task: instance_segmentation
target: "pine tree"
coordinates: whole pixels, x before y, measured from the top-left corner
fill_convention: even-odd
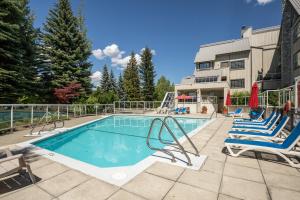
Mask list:
[[[109,79],[109,87],[110,91],[112,91],[116,93],[117,91],[117,87],[116,82],[113,71],[111,69],[109,76],[110,74]]]
[[[91,87],[89,75],[90,75],[90,70],[91,64],[87,61],[90,54],[90,44],[86,38],[86,34],[83,28],[83,21],[74,16],[71,7],[69,0],[58,0],[58,2],[52,10],[50,10],[49,15],[44,26],[45,33],[43,38],[45,54],[50,61],[51,73],[52,75],[51,88],[60,88],[69,84],[72,82],[77,82],[81,84],[85,92],[89,92]]]
[[[120,101],[125,101],[126,99],[126,97],[124,89],[124,84],[122,74],[120,74],[118,80],[117,89],[117,93]]]
[[[155,74],[154,66],[152,60],[152,55],[151,51],[147,46],[142,53],[141,58],[141,63],[139,67],[140,74],[141,78],[141,90],[143,100],[148,101],[152,101],[154,100],[155,84],[154,82]]]
[[[162,76],[158,79],[157,84],[155,88],[155,99],[158,101],[162,101],[164,97],[166,92],[174,92],[174,84],[171,84],[170,81],[163,76]]]
[[[22,20],[22,11],[17,1],[6,0],[2,0],[0,3],[0,28],[1,32],[0,37],[0,91],[1,95],[0,100],[2,103],[6,103],[15,102],[18,95],[18,86],[20,86],[18,79],[20,75],[21,63],[21,53],[19,49],[20,45],[20,39],[19,41],[20,31],[20,24]]]
[[[124,72],[124,89],[126,94],[127,100],[132,101],[139,101],[140,99],[140,85],[138,69],[137,63],[134,52],[132,52],[131,55],[131,57]]]
[[[108,70],[107,65],[104,65],[102,72],[102,74],[100,86],[102,92],[108,92],[110,89],[110,76]]]

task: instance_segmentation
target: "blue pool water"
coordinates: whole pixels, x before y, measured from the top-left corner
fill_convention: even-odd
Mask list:
[[[146,140],[150,125],[154,117],[140,116],[110,116],[110,117],[94,122],[58,135],[54,136],[38,141],[32,144],[40,147],[90,164],[101,167],[116,167],[133,165],[154,153],[154,151],[150,150],[146,144]],[[177,119],[187,133],[188,133],[203,125],[209,119],[202,119],[182,118],[178,117]],[[157,137],[161,123],[157,121],[155,124],[152,136],[150,142],[152,146],[159,147],[164,147],[158,140]],[[171,129],[178,137],[184,136],[177,126],[172,120],[168,120],[167,122]],[[171,137],[165,129],[163,129],[162,139],[172,141]]]

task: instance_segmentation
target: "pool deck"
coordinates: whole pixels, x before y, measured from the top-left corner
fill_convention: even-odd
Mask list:
[[[245,156],[236,158],[228,156],[224,148],[224,140],[227,136],[226,134],[232,125],[232,118],[219,117],[219,118],[202,130],[192,138],[201,154],[207,155],[208,158],[200,170],[196,171],[164,163],[156,163],[151,166],[122,187],[114,186],[65,166],[37,155],[32,154],[30,151],[25,154],[32,168],[33,174],[38,177],[39,181],[33,185],[24,176],[18,175],[0,182],[0,199],[6,200],[10,199],[27,200],[37,199],[50,200],[78,200],[85,199],[89,200],[100,199],[119,200],[160,199],[191,200],[195,199],[208,200],[227,200],[246,199],[261,200],[268,199],[279,200],[283,199],[296,200],[300,199],[300,170],[290,167],[278,160],[277,156],[251,152]],[[187,143],[183,145],[188,149],[190,148]],[[12,186],[10,190],[5,184]],[[5,136],[1,136],[0,139],[1,142]]]

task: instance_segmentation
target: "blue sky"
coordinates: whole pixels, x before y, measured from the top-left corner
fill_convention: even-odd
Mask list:
[[[194,57],[200,46],[202,44],[237,38],[240,38],[240,28],[244,25],[260,28],[280,24],[281,18],[281,0],[84,0],[84,12],[88,33],[88,37],[92,43],[93,54],[90,58],[93,64],[92,72],[100,71],[105,63],[109,65],[117,75],[122,71],[131,51],[138,53],[146,46],[152,49],[155,54],[153,60],[156,68],[157,76],[164,75],[174,83],[179,83],[182,77],[193,74],[194,65]],[[55,4],[56,0],[31,0],[30,5],[36,17],[35,26],[41,27],[45,20],[49,10]],[[77,12],[81,0],[71,0],[72,5],[74,12]],[[98,77],[99,73],[95,73],[94,78]]]

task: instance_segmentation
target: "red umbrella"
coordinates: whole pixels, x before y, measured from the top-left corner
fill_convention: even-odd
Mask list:
[[[249,103],[250,108],[253,109],[257,108],[258,106],[258,86],[256,82],[252,85],[250,100]]]
[[[183,104],[184,106],[185,100],[190,99],[192,99],[192,96],[187,96],[184,94],[181,95],[176,97],[178,100],[183,100],[184,101]]]
[[[228,106],[232,105],[231,100],[230,91],[229,89],[227,95],[226,100],[226,104],[225,102],[226,106]]]

